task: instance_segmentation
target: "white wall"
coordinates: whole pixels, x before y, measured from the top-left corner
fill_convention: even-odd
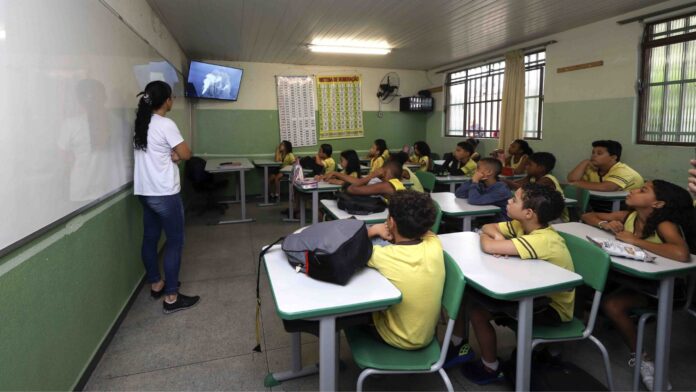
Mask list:
[[[385,74],[392,71],[397,72],[400,78],[400,96],[409,96],[414,95],[420,90],[429,86],[425,71],[345,67],[313,66],[285,64],[243,62],[236,62],[209,60],[200,61],[241,68],[244,70],[239,95],[237,102],[222,102],[207,100],[201,100],[196,104],[196,108],[204,109],[245,110],[277,110],[277,104],[275,76],[302,75],[319,75],[358,74],[362,76],[363,111],[378,111],[379,106],[376,94],[380,82]],[[391,104],[381,106],[383,111],[399,111],[397,98]]]

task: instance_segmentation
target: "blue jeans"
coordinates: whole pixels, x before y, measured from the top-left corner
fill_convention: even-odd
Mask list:
[[[164,196],[138,196],[143,208],[144,233],[141,251],[141,255],[146,271],[146,279],[148,283],[155,283],[161,280],[158,262],[157,247],[163,228],[166,236],[166,242],[164,250],[163,266],[165,278],[164,294],[172,294],[177,293],[182,250],[184,239],[184,213],[182,200],[179,194]]]

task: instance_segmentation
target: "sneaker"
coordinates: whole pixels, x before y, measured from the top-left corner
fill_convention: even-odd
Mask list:
[[[161,290],[157,291],[155,291],[151,289],[150,292],[151,298],[156,300],[157,299],[161,298],[164,292],[164,285],[163,288]],[[181,285],[181,283],[179,280],[177,286],[178,287],[182,286]],[[166,286],[166,281],[165,284]]]
[[[168,314],[187,309],[192,307],[198,304],[200,300],[200,296],[188,296],[178,293],[177,300],[173,303],[167,303],[166,299],[163,302],[163,313]]]
[[[461,369],[462,374],[470,381],[479,385],[484,385],[504,380],[500,365],[499,363],[498,369],[494,371],[487,368],[481,360],[473,362],[465,363]]]
[[[463,342],[456,346],[450,342],[445,362],[443,366],[446,370],[457,365],[473,360],[475,357],[475,352],[471,348],[468,342]]]
[[[640,371],[642,381],[644,385],[649,391],[653,391],[654,385],[654,377],[655,369],[654,362],[647,360],[643,359],[641,362],[641,366]],[[635,357],[632,353],[632,357],[629,361],[629,366],[634,368],[635,364]],[[667,390],[672,390],[671,383],[668,382]]]

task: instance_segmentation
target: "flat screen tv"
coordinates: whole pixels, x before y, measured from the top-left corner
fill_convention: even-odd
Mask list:
[[[238,96],[243,70],[236,68],[194,61],[190,64],[186,93],[186,97],[236,101]]]

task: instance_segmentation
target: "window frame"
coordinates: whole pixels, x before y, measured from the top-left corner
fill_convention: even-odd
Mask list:
[[[678,84],[682,85],[678,116],[680,127],[684,103],[683,93],[685,84],[696,82],[696,79],[685,79],[684,74],[687,51],[685,51],[682,60],[682,78],[671,81],[665,80],[659,83],[649,84],[651,70],[650,63],[650,50],[659,47],[667,47],[672,44],[693,41],[696,46],[696,31],[688,32],[691,26],[687,25],[681,29],[667,30],[672,32],[682,30],[686,33],[675,36],[650,40],[650,31],[654,25],[665,23],[669,23],[676,20],[696,17],[696,13],[689,13],[647,23],[644,27],[640,48],[641,52],[639,78],[637,85],[638,100],[636,140],[636,144],[691,147],[696,146],[696,142],[671,142],[646,140],[646,132],[643,128],[648,115],[646,111],[649,96],[648,92],[651,85],[660,85],[665,86]],[[660,118],[664,113],[667,94],[663,94]],[[663,119],[661,117],[660,136],[664,131]],[[668,55],[665,53],[665,70],[668,63]],[[681,134],[681,128],[676,134]]]

